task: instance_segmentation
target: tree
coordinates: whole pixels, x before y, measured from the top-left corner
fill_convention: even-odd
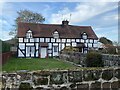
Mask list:
[[[19,16],[18,17],[16,20],[18,22],[19,19],[21,22],[36,23],[42,23],[46,20],[45,19],[40,13],[35,13],[31,11],[27,10],[19,10],[21,11],[17,12]]]
[[[17,23],[20,22],[34,23],[42,23],[46,20],[45,19],[40,13],[35,13],[31,11],[27,10],[21,10],[17,12],[18,16],[15,20],[15,25],[13,25],[13,27],[9,33],[9,35],[15,36],[13,37],[16,38],[17,32]]]
[[[113,45],[113,42],[105,37],[101,37],[99,41],[105,45],[108,44]]]

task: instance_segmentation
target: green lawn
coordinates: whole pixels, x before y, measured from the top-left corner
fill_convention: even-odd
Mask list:
[[[7,63],[3,65],[2,70],[5,71],[10,71],[25,70],[43,70],[50,69],[48,70],[55,69],[73,69],[77,68],[77,67],[69,63],[63,61],[59,61],[55,59],[51,58],[44,59],[36,58],[14,58],[10,59]]]

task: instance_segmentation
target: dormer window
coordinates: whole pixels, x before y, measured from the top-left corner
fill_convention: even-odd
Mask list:
[[[55,38],[59,38],[59,34],[58,31],[55,31],[53,34],[54,39]]]
[[[84,31],[84,33],[82,33],[82,37],[83,39],[87,39],[87,35]]]
[[[26,38],[32,38],[32,31],[30,30],[28,30],[26,34]]]

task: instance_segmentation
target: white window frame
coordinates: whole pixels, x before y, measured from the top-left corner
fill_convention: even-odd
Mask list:
[[[60,38],[59,37],[59,35],[58,31],[56,31],[53,33],[53,37],[56,39]]]
[[[88,38],[87,33],[83,32],[85,33],[82,33],[82,39],[86,40]]]
[[[30,30],[28,30],[26,34],[26,38],[33,38],[32,31]]]

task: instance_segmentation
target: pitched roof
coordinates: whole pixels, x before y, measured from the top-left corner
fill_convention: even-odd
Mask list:
[[[18,25],[18,37],[25,37],[26,35],[26,33],[29,29],[32,30],[33,34],[33,37],[53,37],[53,32],[57,30],[59,34],[59,37],[62,38],[81,38],[81,34],[84,32],[86,32],[88,36],[88,38],[97,39],[98,39],[98,38],[92,29],[91,26],[81,26],[65,25],[64,26],[61,24],[43,24],[31,23],[27,23],[19,22]]]

